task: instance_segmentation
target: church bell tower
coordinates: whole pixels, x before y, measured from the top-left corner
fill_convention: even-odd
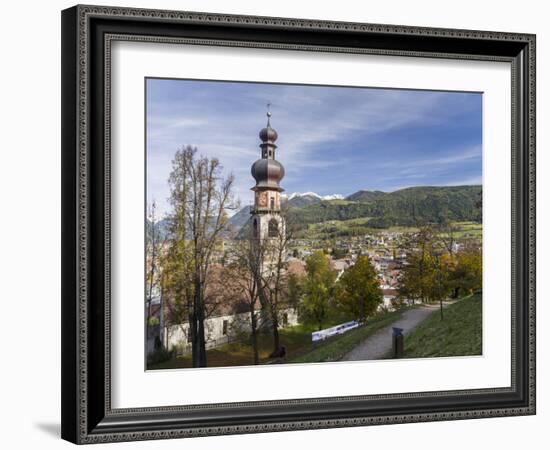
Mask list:
[[[284,190],[279,184],[285,174],[283,165],[275,159],[277,146],[275,142],[278,137],[277,133],[271,126],[271,113],[268,108],[267,117],[267,126],[260,131],[259,136],[262,141],[260,145],[261,153],[261,158],[255,161],[251,168],[251,173],[257,183],[252,188],[255,196],[252,212],[252,229],[253,237],[261,241],[278,239],[285,231],[284,220],[281,215],[281,194]]]

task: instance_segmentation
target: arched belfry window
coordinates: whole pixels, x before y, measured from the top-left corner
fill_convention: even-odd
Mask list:
[[[273,210],[275,209],[275,200],[272,196],[270,199],[270,209]]]
[[[258,237],[258,224],[257,219],[254,219],[253,224],[253,235],[255,238]]]
[[[279,225],[277,220],[275,219],[271,219],[268,224],[268,237],[272,237],[270,238],[277,237],[278,235],[278,227]]]

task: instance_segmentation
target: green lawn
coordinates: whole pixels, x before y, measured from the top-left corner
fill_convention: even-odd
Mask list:
[[[441,320],[439,312],[435,312],[410,333],[405,339],[405,348],[404,357],[409,358],[478,355],[482,355],[482,304],[481,295],[478,294],[465,298],[451,305],[444,309],[444,319]]]
[[[207,350],[207,355],[208,367],[244,366],[253,364],[253,352],[251,342],[249,341],[231,343],[212,349]],[[287,354],[287,361],[312,351],[311,337],[311,333],[318,329],[313,325],[300,324],[295,326],[282,329],[279,332],[281,345],[284,346]],[[192,367],[191,357],[190,353],[170,360],[155,364],[149,365],[148,369],[161,369],[184,368]],[[260,334],[258,338],[258,344],[260,364],[266,363],[270,360],[269,355],[273,349],[273,342],[271,334]],[[351,320],[348,318],[339,316],[331,317],[324,326],[324,329]]]
[[[470,239],[475,239],[482,240],[482,224],[477,222],[473,222],[455,222],[452,224],[455,228],[454,234],[454,238],[459,240]]]
[[[299,232],[299,237],[308,239],[321,240],[328,238],[348,237],[368,235],[374,235],[391,232],[410,233],[418,231],[415,227],[394,226],[387,228],[372,228],[367,225],[372,216],[345,220],[331,220],[324,222],[310,224],[304,229]]]
[[[418,231],[419,228],[402,226],[392,226],[388,228],[369,228],[368,223],[373,217],[364,217],[355,219],[341,220],[334,220],[306,225],[308,226],[299,232],[299,237],[303,238],[322,240],[328,238],[332,239],[340,237],[347,237],[367,235],[376,235],[382,233],[413,233]],[[454,232],[454,238],[459,240],[470,239],[482,239],[482,224],[470,221],[453,222]]]

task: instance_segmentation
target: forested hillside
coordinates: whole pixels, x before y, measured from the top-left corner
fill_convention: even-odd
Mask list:
[[[345,220],[368,217],[372,219],[368,223],[372,227],[383,228],[396,225],[403,226],[414,226],[420,223],[432,222],[439,223],[447,221],[481,221],[481,185],[474,186],[428,187],[412,187],[388,193],[363,191],[348,196],[346,200],[324,201],[304,208],[291,210],[292,220],[299,224],[305,224],[323,222],[329,220]]]

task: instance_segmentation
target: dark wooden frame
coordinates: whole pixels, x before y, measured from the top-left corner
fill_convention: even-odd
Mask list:
[[[77,443],[87,443],[334,427],[535,414],[535,35],[522,34],[244,16],[90,6],[76,6],[62,12],[62,438]],[[509,61],[512,66],[512,288],[512,385],[505,388],[326,398],[172,407],[157,407],[119,410],[111,408],[110,395],[110,119],[110,42],[117,39],[213,45],[446,58]]]

